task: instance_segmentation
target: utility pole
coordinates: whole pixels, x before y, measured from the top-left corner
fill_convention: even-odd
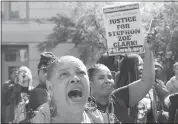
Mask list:
[[[1,3],[4,4],[4,20],[6,21],[10,20],[11,14],[10,16],[11,10],[11,4],[8,0],[7,2],[5,1]]]
[[[26,1],[26,21],[29,21],[29,17],[30,19],[29,14],[29,1]]]

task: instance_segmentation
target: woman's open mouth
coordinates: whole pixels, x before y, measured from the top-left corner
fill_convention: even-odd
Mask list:
[[[83,98],[83,93],[82,88],[75,88],[73,89],[68,92],[68,96],[71,101],[74,102],[80,102]]]

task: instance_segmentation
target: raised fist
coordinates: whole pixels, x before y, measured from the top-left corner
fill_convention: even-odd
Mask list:
[[[154,32],[152,32],[148,33],[146,37],[145,38],[144,46],[146,50],[151,50],[152,52],[153,48],[153,44],[155,41],[155,37],[156,39],[155,35],[156,37],[157,32],[155,29]]]

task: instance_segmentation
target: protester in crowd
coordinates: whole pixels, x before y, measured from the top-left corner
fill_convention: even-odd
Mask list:
[[[163,81],[160,79],[163,68],[163,67],[160,63],[156,62],[155,63],[155,80],[154,87],[156,91],[157,95],[159,99],[160,102],[161,100],[161,104],[163,104],[165,98],[169,95],[169,91],[167,90],[165,85]],[[160,106],[164,107],[162,105]]]
[[[142,58],[139,55],[135,54],[130,54],[126,56],[125,57],[121,62],[120,67],[120,74],[118,78],[116,80],[116,88],[118,88],[126,86],[133,82],[138,80],[141,79],[142,75],[143,67],[143,62]],[[144,107],[145,106],[147,105],[145,104],[143,104],[143,107],[142,109],[138,109],[137,105],[141,104],[143,103],[138,103],[140,104],[136,104],[134,107],[130,107],[129,109],[129,113],[127,114],[131,116],[130,117],[134,120],[132,121],[136,123],[144,123],[147,119],[146,112],[147,112],[145,108]],[[143,111],[145,112],[141,115],[145,115],[141,117],[140,117],[139,121],[138,119],[139,111]],[[142,110],[143,109],[145,110]],[[142,119],[142,122],[141,121]]]
[[[6,100],[7,102],[7,97],[6,99],[5,95],[11,86],[15,84],[16,80],[16,77],[18,68],[15,68],[11,70],[10,75],[10,80],[7,81],[3,84],[2,89],[2,96],[1,101],[2,99],[1,106],[2,104],[1,108],[2,107],[3,114],[1,114],[1,122],[4,123],[8,123],[8,122],[13,120],[14,114],[12,111],[14,110],[14,107],[8,104],[7,104]]]
[[[157,118],[157,122],[162,123],[167,123],[168,121],[168,116],[169,116],[167,112],[166,111],[164,103],[164,99],[169,95],[169,91],[167,90],[165,85],[163,81],[161,80],[160,79],[163,68],[163,67],[160,63],[156,62],[155,63],[155,80],[154,87],[151,89],[154,89],[156,92],[155,91],[156,95],[155,93],[156,97],[156,103],[155,101],[156,106],[157,110],[156,108],[155,114],[157,112]],[[152,111],[154,111],[153,109]]]
[[[158,83],[164,84],[163,80],[162,82],[161,79],[161,75],[163,70],[163,66],[161,64],[156,61],[155,64],[155,81]]]
[[[169,91],[166,88],[163,81],[160,80],[160,75],[163,68],[161,64],[157,62],[153,63],[155,64],[155,84],[154,82],[153,86],[144,99],[142,99],[142,102],[146,102],[147,104],[147,123],[167,123],[168,121],[168,114],[165,110],[164,103],[164,99],[169,95]]]
[[[162,81],[158,79],[161,70],[159,69],[163,67],[157,62],[155,62],[155,78],[156,76],[155,82],[159,82],[157,83],[155,83],[155,87],[150,90],[144,99],[141,100],[137,105],[130,109],[130,115],[135,121],[139,121],[138,118],[137,113],[139,109],[138,110],[138,106],[139,104],[143,104],[148,107],[147,108],[145,111],[145,116],[142,116],[142,120],[146,121],[147,122],[154,122],[158,121],[157,114],[157,107],[159,107],[157,102],[161,103],[163,102],[165,97],[169,94],[165,87],[163,82],[160,82]],[[140,56],[136,54],[131,54],[127,56],[121,61],[120,76],[117,80],[116,87],[117,88],[119,88],[127,85],[139,79],[141,79],[142,75],[142,73],[143,67],[142,69],[143,62]],[[159,115],[163,118],[161,114]],[[158,71],[160,72],[157,72]]]
[[[171,94],[173,93],[177,93],[178,91],[178,62],[176,62],[173,66],[175,74],[175,76],[174,76],[167,82],[166,87]]]
[[[152,45],[151,40],[152,34],[150,34],[146,37],[145,46],[145,55],[144,59],[145,61],[143,69],[143,75],[141,80],[138,80],[124,87],[114,90],[114,81],[111,75],[111,71],[105,66],[101,64],[96,65],[88,70],[89,75],[91,84],[91,96],[93,96],[96,100],[98,109],[104,112],[107,112],[115,114],[118,119],[122,122],[124,123],[129,122],[133,122],[133,121],[128,114],[128,108],[135,106],[148,92],[150,90],[155,79],[153,57],[152,50],[151,52]],[[139,62],[142,63],[144,62]]]
[[[26,106],[28,104],[29,100],[30,91],[33,90],[32,81],[32,74],[29,68],[25,67],[26,66],[21,66],[18,70],[18,79],[17,83],[20,84],[14,89],[15,95],[17,92],[17,96],[16,94],[14,98],[15,102],[17,99],[17,105],[15,106],[15,110],[14,114],[15,112],[13,123],[18,123],[25,118]],[[12,97],[14,94],[13,92],[13,94]]]
[[[88,76],[86,67],[81,60],[72,56],[63,56],[63,57],[56,59],[51,65],[48,70],[47,79],[47,87],[49,94],[50,92],[51,97],[54,104],[50,107],[48,103],[45,103],[39,107],[37,112],[35,112],[35,116],[31,119],[31,123],[104,123],[102,122],[108,123],[108,119],[107,114],[103,114],[99,112],[96,108],[97,107],[90,107],[92,106],[90,102],[88,102],[88,100],[90,89],[89,77]],[[50,115],[49,108],[52,107],[55,111],[54,115]]]
[[[11,116],[11,120],[8,120],[8,124],[10,122],[18,123],[21,119],[25,118],[24,117],[25,108],[26,110],[25,106],[28,102],[29,92],[33,89],[32,84],[32,75],[30,69],[24,66],[22,66],[18,69],[17,74],[15,79],[16,79],[15,83],[10,86],[7,91],[4,95],[4,99],[5,105],[10,105],[11,107],[11,113],[10,115],[6,115],[7,117]]]
[[[41,57],[37,67],[38,74],[39,80],[39,86],[38,84],[37,88],[42,88],[46,89],[46,77],[48,69],[48,67],[49,67],[51,63],[56,57],[52,52],[45,52],[41,53],[40,57],[41,55]]]
[[[27,123],[30,119],[31,118],[33,117],[33,111],[36,111],[38,107],[47,102],[50,101],[50,96],[48,94],[46,86],[46,78],[48,70],[49,67],[52,62],[56,59],[55,55],[51,52],[45,52],[41,54],[40,62],[39,63],[37,68],[38,68],[39,85],[31,91],[29,99],[29,103],[27,107],[27,113],[28,113],[25,119],[26,120],[21,121],[21,123]]]

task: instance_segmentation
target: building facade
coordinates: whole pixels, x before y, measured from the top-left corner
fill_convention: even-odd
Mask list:
[[[33,20],[44,19],[49,18],[56,15],[56,13],[61,12],[65,13],[70,15],[70,10],[66,8],[68,4],[64,3],[48,2],[2,2],[1,15],[2,13],[2,45],[1,43],[2,52],[1,56],[2,62],[2,69],[1,67],[2,73],[2,84],[10,78],[10,73],[13,68],[16,68],[22,66],[26,66],[32,71],[34,86],[38,84],[37,66],[40,58],[40,53],[41,53],[38,49],[37,45],[41,42],[44,42],[49,34],[52,32],[54,25],[48,22],[46,23],[40,23]],[[75,46],[72,44],[60,44],[57,46],[51,51],[58,56],[61,56],[65,54],[73,48]]]

